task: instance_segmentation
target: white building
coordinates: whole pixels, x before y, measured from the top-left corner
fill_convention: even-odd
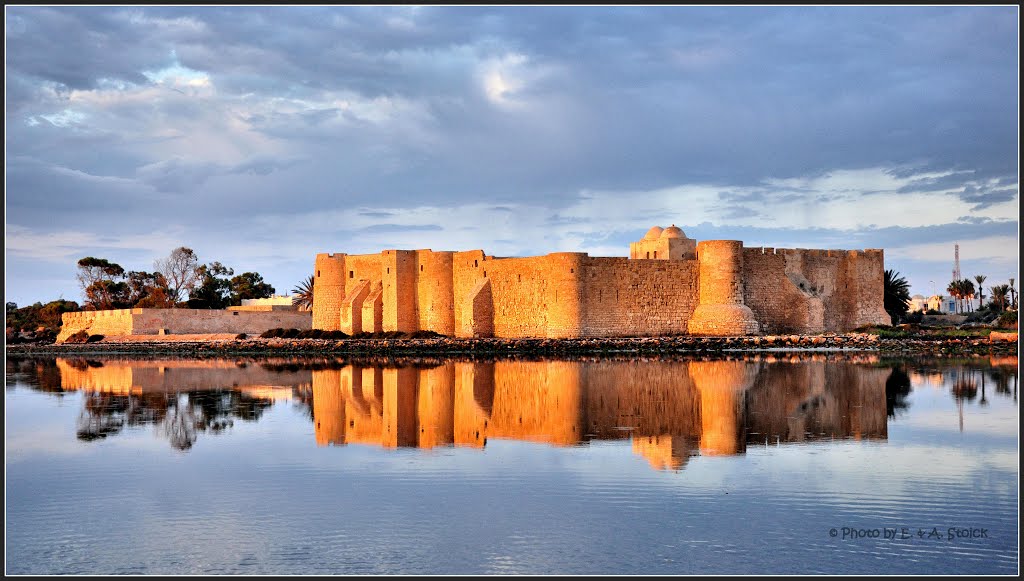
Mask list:
[[[242,299],[241,304],[243,306],[266,306],[283,305],[292,306],[292,297],[289,295],[275,295],[269,298],[251,299]]]
[[[956,314],[956,305],[955,300],[952,296],[936,295],[926,298],[920,294],[912,296],[908,310],[912,312],[934,310],[944,314]]]

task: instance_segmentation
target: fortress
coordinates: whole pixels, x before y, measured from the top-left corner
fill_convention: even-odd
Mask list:
[[[536,257],[506,258],[486,255],[483,251],[386,250],[369,255],[317,254],[315,261],[313,328],[350,333],[392,331],[432,331],[452,337],[565,338],[686,334],[719,336],[788,333],[846,332],[867,324],[890,324],[883,306],[883,250],[821,250],[744,247],[741,241],[717,240],[696,242],[678,227],[652,227],[640,241],[630,244],[630,257],[591,257],[585,253],[555,253]]]

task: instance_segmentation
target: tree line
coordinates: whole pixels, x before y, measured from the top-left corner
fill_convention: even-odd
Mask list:
[[[6,302],[6,325],[8,337],[22,331],[57,334],[61,323],[61,315],[66,312],[135,308],[177,308],[220,309],[241,304],[244,299],[268,298],[274,295],[275,289],[257,272],[235,273],[233,269],[215,261],[201,265],[194,250],[183,246],[173,250],[167,257],[155,260],[153,272],[141,271],[127,271],[120,265],[107,259],[88,256],[77,261],[77,278],[85,300],[82,304],[64,299],[22,307],[13,302]]]
[[[236,275],[233,269],[216,261],[201,265],[194,250],[181,246],[173,250],[168,257],[156,260],[154,264],[154,272],[136,271],[127,272],[119,265],[102,258],[86,257],[78,261],[78,279],[84,293],[86,310],[101,310],[140,307],[217,309],[240,305],[243,299],[269,298],[276,291],[258,272],[244,272]]]
[[[994,313],[1001,313],[1008,309],[1017,310],[1017,294],[1014,284],[1016,279],[1010,278],[1008,284],[993,285],[988,288],[989,303],[985,303],[985,290],[983,284],[988,278],[984,275],[976,275],[973,280],[965,279],[951,281],[946,290],[953,299],[957,312],[965,312],[974,299],[977,298],[978,306],[974,312],[990,311]],[[907,314],[910,308],[911,298],[909,291],[909,283],[895,270],[886,270],[884,274],[884,307],[894,324],[907,320]]]

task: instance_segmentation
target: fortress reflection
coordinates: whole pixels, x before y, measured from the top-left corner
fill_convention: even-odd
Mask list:
[[[293,399],[295,390],[309,387],[310,371],[292,371],[275,369],[273,365],[259,365],[223,360],[98,360],[58,358],[52,366],[39,364],[38,376],[41,390],[57,392],[84,391],[83,409],[77,421],[77,439],[88,441],[104,438],[119,433],[126,427],[152,425],[178,450],[191,449],[201,433],[219,433],[233,426],[234,420],[257,421],[276,399]]]
[[[777,357],[770,355],[739,360],[451,361],[395,367],[326,360],[321,362],[201,360],[91,360],[58,358],[55,362],[8,362],[8,378],[17,377],[36,389],[57,393],[78,390],[86,392],[77,432],[82,440],[106,437],[128,426],[154,425],[179,449],[189,449],[200,433],[217,433],[231,427],[234,419],[256,421],[275,400],[286,400],[308,408],[318,446],[360,444],[386,448],[460,446],[483,448],[489,439],[514,439],[567,447],[595,440],[631,440],[632,450],[658,469],[682,469],[692,455],[742,455],[747,446],[829,439],[887,439],[887,417],[894,417],[913,382],[905,368],[879,365],[877,358]],[[998,389],[1001,366],[994,362],[986,374]]]
[[[500,361],[487,363],[451,361],[432,368],[376,368],[351,365],[338,370],[312,370],[313,406],[316,440],[321,445],[367,444],[390,447],[484,446],[489,438],[535,441],[560,446],[578,445],[594,439],[632,439],[633,450],[659,469],[680,469],[691,455],[728,455],[744,453],[746,445],[823,439],[887,439],[886,383],[893,369],[846,362],[810,361],[770,364],[764,361],[604,362],[545,361]]]

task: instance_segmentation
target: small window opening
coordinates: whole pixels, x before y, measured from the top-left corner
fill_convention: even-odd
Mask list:
[[[350,269],[350,279],[354,278],[354,271],[351,271]]]
[[[649,259],[650,259],[650,252],[647,252],[646,254],[646,258]]]
[[[478,267],[478,261],[476,260],[474,260],[474,267]]]
[[[316,275],[318,277],[320,277],[320,270],[317,270]]]

